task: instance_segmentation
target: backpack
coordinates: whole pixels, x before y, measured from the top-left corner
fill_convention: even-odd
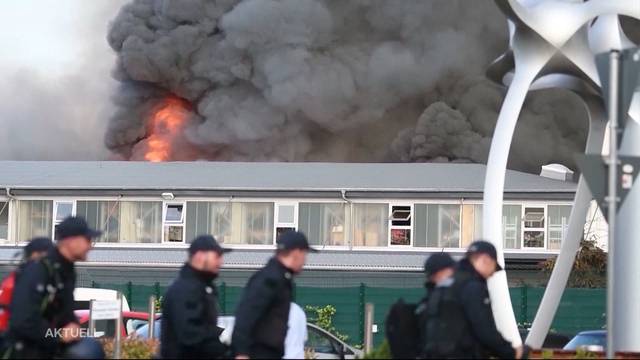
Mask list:
[[[16,271],[13,271],[3,280],[0,286],[0,333],[3,333],[7,331],[9,322],[10,315],[9,308],[13,295],[13,291],[15,283]]]
[[[0,321],[5,321],[3,333],[8,329],[10,318],[9,306],[12,300],[14,287],[20,275],[20,267],[9,275],[2,283],[0,298],[0,306],[3,310],[0,310]],[[40,313],[43,317],[55,299],[56,294],[62,281],[49,260],[46,257],[39,260],[44,266],[47,272],[48,279],[46,284],[47,294],[43,299],[40,308]],[[16,344],[9,343],[3,338],[0,345],[0,351],[3,359],[8,359],[20,354],[21,352],[16,350],[14,346]]]
[[[457,277],[452,283],[435,287],[429,297],[426,306],[425,345],[424,349],[425,355],[429,358],[447,358],[464,356],[473,344],[467,344],[467,339],[465,337],[469,330],[469,326],[461,304],[459,298],[459,291],[466,282],[466,278],[461,278]]]
[[[391,353],[394,359],[416,359],[419,352],[419,326],[418,319],[416,315],[416,304],[406,304],[402,298],[391,306],[385,322],[385,329]]]

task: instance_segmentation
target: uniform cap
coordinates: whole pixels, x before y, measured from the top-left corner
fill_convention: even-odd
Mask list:
[[[309,244],[306,236],[302,232],[294,231],[290,230],[283,233],[279,236],[276,242],[278,250],[292,250],[296,249],[305,250],[311,252],[317,252],[319,251],[309,246]]]
[[[29,243],[25,246],[23,250],[25,258],[29,258],[34,252],[40,252],[47,251],[53,247],[53,243],[51,239],[46,237],[35,237],[29,241]]]
[[[92,229],[89,227],[85,219],[81,217],[70,216],[64,219],[61,223],[56,226],[56,240],[60,241],[70,237],[79,236],[83,236],[89,239],[99,237],[102,233],[101,231]]]
[[[195,238],[192,242],[189,248],[189,253],[190,257],[199,251],[215,251],[220,255],[233,251],[230,249],[222,248],[214,237],[210,235],[200,235]]]
[[[425,274],[429,277],[438,272],[446,268],[453,267],[455,264],[455,262],[451,256],[447,253],[442,252],[440,253],[436,253],[429,256],[425,263],[424,268]]]
[[[480,254],[485,254],[489,256],[496,261],[496,271],[500,271],[504,269],[498,263],[496,247],[488,241],[480,240],[472,243],[469,247],[467,251],[466,256],[468,259],[471,255]]]

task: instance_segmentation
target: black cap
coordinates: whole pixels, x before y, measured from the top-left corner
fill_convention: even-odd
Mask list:
[[[298,249],[305,250],[311,252],[317,252],[319,251],[309,246],[309,244],[306,236],[301,232],[289,230],[281,234],[276,241],[278,251],[279,250],[291,250]]]
[[[447,253],[442,252],[440,253],[436,253],[429,256],[425,263],[424,268],[425,273],[427,277],[429,277],[443,269],[455,266],[455,262],[451,256]]]
[[[472,243],[469,247],[467,251],[466,256],[468,259],[471,255],[478,254],[485,254],[489,256],[496,261],[496,271],[500,271],[504,269],[498,263],[496,247],[488,241],[480,240]]]
[[[53,243],[51,239],[47,237],[36,237],[31,239],[28,244],[24,247],[23,252],[25,258],[29,258],[33,253],[38,252],[43,252],[48,250],[53,247]]]
[[[230,249],[222,248],[214,237],[210,235],[200,235],[195,238],[192,242],[189,248],[189,255],[192,256],[199,251],[214,251],[221,255],[233,251]]]
[[[79,236],[83,236],[89,239],[93,238],[98,237],[102,234],[102,231],[91,229],[88,225],[85,219],[81,217],[70,216],[64,219],[61,223],[56,226],[56,240],[60,241],[70,237]]]

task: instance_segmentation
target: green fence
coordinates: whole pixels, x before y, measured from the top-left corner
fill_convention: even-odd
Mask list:
[[[358,287],[334,288],[306,287],[297,287],[294,292],[296,302],[302,306],[318,306],[333,305],[337,311],[334,317],[334,325],[338,331],[349,336],[348,342],[355,344],[362,344],[364,336],[364,304],[371,301],[375,306],[374,322],[378,327],[378,331],[374,336],[374,342],[378,345],[384,338],[384,320],[389,308],[397,299],[402,298],[407,302],[417,302],[424,294],[424,288],[388,288],[370,287],[363,284]],[[572,335],[582,330],[601,329],[605,323],[605,289],[566,289],[552,326],[552,330],[563,334]],[[516,317],[519,323],[526,327],[532,322],[544,292],[544,288],[528,287],[510,288],[512,303]],[[132,309],[146,312],[150,295],[162,296],[167,288],[157,283],[151,286],[134,285],[130,282],[118,285],[108,284],[100,284],[93,282],[91,286],[119,290],[125,294]],[[223,283],[218,288],[220,305],[222,313],[232,315],[244,288],[227,286]]]

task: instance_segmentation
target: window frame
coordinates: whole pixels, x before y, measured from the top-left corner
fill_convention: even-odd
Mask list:
[[[186,244],[185,234],[186,236],[185,224],[186,226],[186,219],[187,205],[186,201],[173,201],[163,201],[162,208],[162,219],[161,244]],[[168,221],[166,219],[168,207],[174,205],[181,205],[182,207],[181,218],[179,222],[173,221]],[[177,227],[181,228],[182,236],[182,241],[167,241],[165,233],[166,228],[170,228],[172,227]]]
[[[387,220],[388,224],[387,235],[387,247],[392,248],[412,248],[414,243],[414,228],[413,230],[415,216],[414,209],[414,203],[406,202],[388,202],[388,216]],[[410,215],[409,219],[410,223],[409,225],[393,225],[393,207],[399,207],[397,206],[409,207]],[[401,230],[409,230],[409,244],[406,245],[402,244],[392,244],[392,229]]]
[[[52,239],[55,239],[56,233],[55,235],[55,230],[56,226],[60,224],[63,220],[57,220],[58,208],[58,204],[67,204],[72,203],[72,210],[70,216],[76,216],[76,206],[77,200],[73,199],[74,200],[58,200],[54,199],[52,206],[52,227],[50,235]]]
[[[547,250],[547,236],[548,218],[547,220],[548,212],[548,203],[542,203],[522,202],[521,223],[521,249],[519,249],[523,251],[534,250]],[[535,227],[527,228],[525,225],[525,216],[527,208],[543,208],[543,227]],[[531,247],[525,246],[525,232],[542,232],[543,236],[543,247]]]
[[[278,237],[277,228],[291,228],[295,231],[299,230],[298,229],[299,211],[299,201],[285,200],[277,200],[273,201],[274,205],[274,210],[273,233],[273,240],[272,245],[276,246],[276,242]],[[284,222],[280,221],[280,206],[293,206],[293,222]]]
[[[12,246],[16,244],[16,242],[13,237],[12,231],[14,226],[13,223],[13,216],[12,218],[14,201],[10,198],[0,197],[0,203],[6,203],[7,205],[5,211],[7,211],[7,236],[4,242],[0,242],[0,246]]]

